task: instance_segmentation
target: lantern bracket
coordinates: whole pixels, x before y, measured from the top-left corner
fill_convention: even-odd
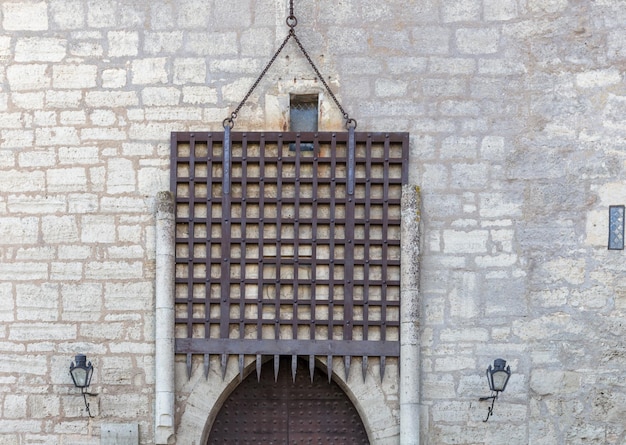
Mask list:
[[[480,402],[490,400],[492,401],[491,405],[488,409],[487,417],[482,421],[486,423],[492,415],[495,402],[498,397],[499,393],[504,391],[506,387],[511,374],[510,366],[506,366],[506,361],[502,359],[495,359],[493,366],[489,365],[486,371],[486,374],[488,381],[492,396],[478,398]]]
[[[487,416],[483,421],[483,422],[487,422],[489,418],[493,413],[493,410],[495,402],[498,396],[498,392],[496,392],[496,394],[491,396],[479,398],[479,401],[483,401],[492,400],[491,406],[489,407],[488,408],[488,412]]]

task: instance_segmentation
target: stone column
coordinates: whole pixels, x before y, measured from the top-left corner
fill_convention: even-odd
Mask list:
[[[174,238],[175,234],[174,205],[173,193],[169,192],[159,192],[157,196],[156,209],[156,314],[155,393],[155,444],[167,444],[174,439],[175,393],[175,361],[174,301],[175,247]]]
[[[420,315],[419,280],[420,229],[420,201],[419,188],[414,185],[404,185],[402,196],[401,257],[401,309],[400,372],[400,443],[404,445],[418,445],[420,441],[420,368],[421,364],[419,358],[420,345],[419,340]]]

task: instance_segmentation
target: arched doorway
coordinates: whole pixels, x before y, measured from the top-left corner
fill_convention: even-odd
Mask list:
[[[342,389],[334,382],[328,382],[328,377],[317,368],[311,383],[307,362],[298,359],[295,383],[292,379],[290,358],[282,357],[280,363],[280,371],[275,382],[273,361],[268,361],[262,368],[260,382],[255,373],[250,374],[233,392],[224,403],[213,424],[206,445],[230,443],[248,444],[369,444],[365,428],[357,411]]]

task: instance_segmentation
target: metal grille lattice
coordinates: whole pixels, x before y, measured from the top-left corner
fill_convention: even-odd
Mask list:
[[[402,184],[406,182],[408,170],[408,133],[355,133],[354,153],[349,152],[348,133],[231,133],[231,150],[223,150],[224,132],[207,133],[172,133],[172,187],[176,201],[176,352],[187,355],[188,372],[193,354],[203,354],[207,374],[210,355],[221,355],[223,372],[229,355],[237,355],[242,372],[244,355],[256,355],[259,368],[261,355],[321,356],[329,358],[329,376],[332,371],[332,356],[342,356],[348,372],[351,357],[362,357],[363,373],[367,367],[368,357],[379,357],[384,373],[385,357],[399,356],[400,282],[400,205]],[[314,151],[301,151],[300,144],[313,144]]]

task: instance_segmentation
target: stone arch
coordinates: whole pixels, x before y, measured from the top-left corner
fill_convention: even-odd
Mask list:
[[[342,390],[357,410],[371,443],[379,445],[397,444],[399,439],[398,396],[397,377],[398,367],[397,362],[388,359],[385,378],[381,381],[378,367],[372,364],[371,358],[365,381],[357,369],[361,366],[354,366],[347,380],[341,360],[334,359],[332,379]],[[236,366],[229,366],[223,380],[217,357],[212,360],[208,378],[204,377],[202,366],[198,363],[189,379],[187,379],[184,362],[177,362],[177,387],[179,416],[177,420],[177,442],[193,445],[205,445],[213,423],[225,401],[240,383],[240,376]],[[255,359],[248,359],[245,364],[243,378],[255,372]],[[318,360],[315,365],[323,372],[328,371],[324,360]],[[290,373],[288,369],[280,371]]]
[[[254,372],[243,380],[232,392],[220,408],[209,432],[207,445],[237,442],[249,443],[253,441],[260,443],[339,443],[359,445],[370,443],[365,427],[352,402],[341,388],[319,368],[310,376],[308,362],[302,358],[297,359],[294,369],[298,371],[292,374],[292,360],[288,355],[279,358],[279,371],[276,375],[274,359],[264,362],[259,379]]]

